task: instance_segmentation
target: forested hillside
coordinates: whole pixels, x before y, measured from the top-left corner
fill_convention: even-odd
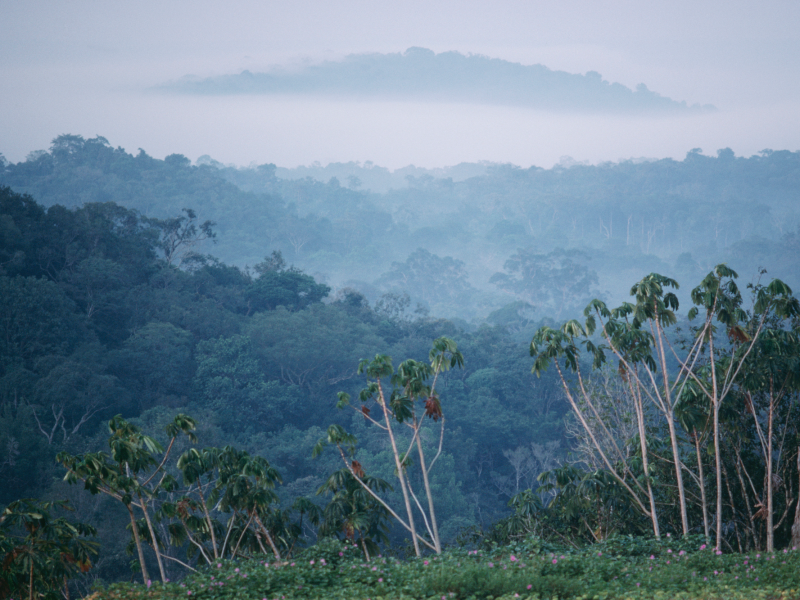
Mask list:
[[[161,160],[112,148],[105,139],[60,136],[50,149],[15,165],[2,161],[0,203],[0,494],[3,506],[19,498],[70,499],[77,519],[96,527],[102,552],[80,584],[85,592],[92,578],[108,581],[151,575],[178,580],[189,566],[262,553],[288,556],[326,535],[357,541],[366,559],[387,544],[408,555],[459,543],[473,547],[527,540],[576,548],[620,535],[701,536],[721,550],[770,551],[800,542],[798,304],[790,288],[797,282],[799,153],[769,151],[745,160],[723,150],[713,159],[692,151],[685,160],[528,170],[500,166],[460,182],[429,177],[380,195],[313,179],[279,180],[272,164],[250,169],[192,164],[179,154]]]
[[[300,495],[322,504],[314,492],[337,467],[337,456],[312,460],[311,448],[330,423],[341,423],[361,434],[364,416],[336,411],[336,393],[344,390],[356,397],[365,380],[356,374],[359,361],[381,352],[395,357],[395,365],[407,358],[426,359],[431,340],[444,335],[454,338],[467,360],[464,368],[443,374],[439,385],[448,417],[443,453],[431,484],[448,492],[439,509],[442,537],[451,541],[461,528],[490,524],[505,514],[505,502],[525,484],[509,477],[515,472],[503,453],[517,449],[530,453],[531,443],[561,442],[564,410],[549,379],[539,381],[530,373],[524,345],[503,326],[487,326],[468,333],[449,321],[412,313],[400,295],[386,295],[373,307],[359,293],[346,289],[331,297],[329,288],[286,263],[277,251],[255,264],[249,273],[192,251],[196,240],[214,232],[199,226],[187,213],[165,220],[152,219],[113,203],[88,203],[71,210],[56,204],[46,209],[33,199],[5,188],[0,199],[2,339],[0,373],[1,504],[18,498],[51,495],[73,498],[82,518],[96,522],[114,508],[99,500],[90,504],[78,489],[65,488],[53,456],[59,451],[80,452],[103,448],[107,421],[118,414],[156,432],[177,412],[190,413],[198,422],[197,434],[205,445],[232,445],[267,458],[284,478],[278,494],[287,507]],[[96,574],[108,578],[124,576],[126,534],[123,527],[101,529],[104,551]],[[375,465],[390,480],[391,468],[380,439],[365,435],[358,460]]]
[[[766,150],[751,158],[736,157],[728,148],[711,157],[692,150],[683,161],[666,160],[523,169],[509,165],[474,165],[483,174],[458,181],[426,174],[406,177],[406,184],[380,194],[359,187],[377,167],[352,165],[327,181],[277,178],[274,164],[250,168],[225,167],[209,158],[196,167],[180,154],[156,161],[142,150],[135,156],[112,146],[104,139],[60,136],[49,151],[34,152],[26,162],[3,165],[0,182],[21,193],[29,193],[42,204],[78,207],[84,203],[113,201],[149,217],[170,218],[191,207],[202,221],[216,222],[217,245],[202,247],[228,264],[251,267],[273,250],[280,249],[287,261],[337,290],[352,286],[374,303],[385,292],[409,293],[414,307],[419,303],[435,315],[478,322],[513,301],[531,304],[536,318],[579,313],[589,298],[599,295],[616,302],[625,299],[631,282],[652,271],[667,272],[681,279],[695,281],[717,263],[726,262],[750,282],[761,266],[790,283],[800,283],[795,255],[798,250],[800,152]],[[459,172],[470,173],[469,165],[462,165]],[[308,171],[322,177],[326,170]]]

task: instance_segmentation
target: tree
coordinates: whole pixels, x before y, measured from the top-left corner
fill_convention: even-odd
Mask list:
[[[800,315],[800,302],[792,296],[791,288],[776,278],[768,286],[758,286],[754,291],[754,302],[751,316],[742,308],[743,299],[734,281],[739,275],[724,265],[719,265],[691,292],[692,300],[695,305],[689,312],[690,320],[705,311],[703,326],[698,329],[695,345],[698,349],[695,355],[690,354],[680,362],[681,370],[692,374],[691,368],[707,341],[710,382],[693,375],[692,378],[708,399],[712,407],[717,500],[716,509],[716,548],[721,548],[722,492],[722,469],[720,447],[720,428],[719,417],[722,403],[740,381],[740,376],[748,358],[758,342],[765,325],[772,314],[781,318],[789,319]],[[715,351],[714,320],[725,328],[729,342],[728,352],[718,357]]]
[[[52,513],[54,509],[73,510],[67,501],[48,502],[31,499],[23,499],[9,503],[0,516],[0,595],[4,598],[22,597],[55,600],[63,595],[69,599],[68,582],[70,577],[88,571],[92,566],[91,558],[98,554],[98,544],[85,538],[96,535],[96,529],[83,523],[72,523],[63,517],[55,517]]]
[[[258,276],[250,285],[245,293],[248,304],[248,313],[273,310],[281,306],[293,311],[298,311],[312,304],[321,302],[330,292],[330,287],[324,284],[317,283],[314,278],[293,267],[287,268],[282,255],[278,250],[253,267]]]
[[[477,291],[467,282],[467,274],[464,262],[448,256],[443,258],[431,253],[419,247],[402,263],[393,261],[391,270],[381,275],[375,283],[381,288],[398,293],[406,292],[416,299],[451,310],[453,306],[465,300]]]
[[[790,330],[782,319],[773,315],[764,324],[760,335],[752,351],[746,359],[737,395],[744,396],[745,413],[752,417],[765,469],[764,483],[761,495],[756,497],[757,515],[763,517],[766,523],[766,548],[768,552],[774,551],[775,515],[774,490],[781,480],[777,475],[781,460],[787,464],[785,446],[786,436],[793,411],[792,393],[800,388],[800,340],[797,330]],[[750,321],[746,329],[751,331],[758,325]]]
[[[197,441],[193,431],[197,426],[191,417],[179,414],[165,428],[170,441],[166,450],[153,438],[144,434],[135,426],[126,421],[119,414],[109,421],[108,428],[111,435],[108,440],[110,453],[100,452],[73,456],[65,452],[58,453],[57,459],[67,470],[64,480],[72,484],[83,480],[85,488],[93,494],[104,493],[122,502],[129,514],[132,532],[145,584],[150,580],[147,569],[138,525],[133,508],[140,509],[144,517],[151,546],[155,554],[162,581],[167,580],[158,541],[152,522],[150,504],[162,490],[174,489],[174,478],[163,469],[176,440],[182,432],[193,442]],[[156,454],[164,454],[160,463],[156,458]]]
[[[180,524],[169,528],[175,544],[187,539],[207,564],[224,557],[235,558],[242,543],[259,548],[266,553],[261,539],[266,539],[276,559],[280,560],[281,554],[268,525],[273,512],[270,506],[278,501],[273,489],[281,480],[280,474],[263,457],[251,456],[245,451],[228,446],[223,448],[189,449],[179,458],[177,466],[187,487],[177,501],[166,504],[161,512],[168,517],[178,517]],[[226,526],[222,526],[211,516],[214,509],[224,513],[231,513]]]
[[[435,340],[429,354],[430,364],[410,359],[402,362],[395,373],[390,357],[379,353],[372,361],[362,360],[358,372],[367,376],[367,386],[359,395],[360,408],[350,405],[350,395],[339,392],[338,408],[350,407],[364,416],[367,421],[387,433],[408,519],[404,521],[365,481],[365,470],[354,457],[357,439],[338,425],[330,425],[326,438],[321,439],[314,448],[315,457],[321,453],[326,443],[336,445],[346,468],[363,489],[380,503],[411,535],[415,553],[420,556],[420,542],[441,554],[441,544],[429,476],[431,470],[441,454],[444,431],[444,418],[441,402],[435,388],[440,374],[453,367],[463,365],[463,357],[452,339],[442,337]],[[441,421],[438,450],[433,459],[427,464],[420,434],[425,416],[436,422]],[[414,493],[407,469],[413,465],[409,455],[415,445],[418,451],[419,466],[428,503],[428,511],[424,509]],[[398,444],[405,442],[395,433],[394,424],[403,424],[411,429],[411,438],[404,453]],[[424,522],[431,542],[417,534],[412,503],[412,498]],[[371,417],[372,401],[380,408],[381,416]],[[416,408],[419,402],[423,403],[424,410]],[[387,379],[391,384],[391,388],[385,386]],[[432,378],[431,385],[425,382]]]
[[[600,300],[593,300],[585,310],[585,326],[574,320],[566,323],[558,330],[543,326],[531,342],[531,353],[535,358],[533,370],[538,373],[554,362],[569,401],[609,472],[653,521],[654,534],[659,535],[655,503],[647,467],[647,431],[643,421],[642,398],[647,398],[661,413],[669,429],[683,531],[688,534],[686,497],[682,481],[682,460],[675,424],[679,416],[693,432],[698,425],[688,423],[685,407],[677,408],[687,397],[702,397],[709,404],[713,422],[716,480],[716,546],[720,549],[722,540],[722,468],[720,428],[720,411],[724,400],[745,383],[747,362],[771,318],[788,319],[800,314],[800,305],[783,282],[776,279],[766,286],[753,287],[753,307],[749,313],[742,308],[743,299],[735,283],[736,273],[724,265],[718,265],[691,293],[694,306],[687,314],[690,321],[705,312],[703,322],[690,329],[691,337],[678,349],[666,329],[676,324],[677,297],[665,288],[677,289],[677,282],[657,274],[648,275],[630,290],[637,304],[626,303],[612,311]],[[584,345],[595,370],[606,362],[608,350],[615,357],[619,374],[629,387],[636,406],[645,479],[650,506],[648,511],[639,496],[645,491],[594,405],[581,370],[578,343]],[[576,374],[578,400],[573,396],[570,384],[557,361],[563,358],[566,370]],[[597,344],[592,336],[597,329],[605,343]],[[718,325],[722,326],[727,338],[720,339]],[[604,448],[603,439],[612,440],[611,445]],[[586,415],[593,415],[597,421],[591,424]],[[766,453],[770,445],[764,442]],[[698,457],[698,469],[703,462]]]
[[[589,256],[581,251],[558,248],[547,254],[538,254],[531,250],[519,250],[507,260],[504,266],[505,273],[497,273],[491,277],[490,282],[522,301],[530,303],[541,312],[554,313],[556,320],[564,313],[570,314],[579,311],[583,302],[587,301],[592,293],[596,293],[595,287],[598,281],[597,273],[586,266]]]
[[[323,511],[319,535],[323,536],[343,534],[345,538],[360,545],[368,562],[371,554],[378,554],[378,543],[388,543],[388,531],[387,522],[390,517],[389,511],[365,490],[371,489],[375,495],[391,489],[388,483],[379,478],[371,477],[363,474],[360,481],[346,468],[333,473],[317,491],[317,495],[330,494],[333,496]]]
[[[215,240],[216,234],[213,230],[215,223],[209,220],[199,223],[196,214],[192,209],[183,208],[184,215],[167,219],[151,219],[152,225],[161,231],[161,237],[158,246],[162,253],[167,266],[172,266],[174,262],[179,267],[184,266],[193,253],[192,248],[207,240]]]

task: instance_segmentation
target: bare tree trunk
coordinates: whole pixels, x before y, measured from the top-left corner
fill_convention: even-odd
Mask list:
[[[362,535],[361,540],[362,548],[365,555],[366,561],[366,562],[370,562],[370,556]]]
[[[144,500],[143,496],[141,494],[137,494],[139,497],[141,508],[144,514],[145,520],[148,527],[157,561],[162,582],[166,582],[166,576],[160,552],[158,547],[158,543],[152,523],[147,509],[147,505]]]
[[[722,531],[722,476],[719,425],[720,403],[716,373],[716,366],[714,354],[713,335],[709,335],[709,359],[711,364],[712,390],[713,429],[715,452],[716,490],[716,533],[715,546],[718,551],[721,551]]]
[[[688,516],[686,502],[685,492],[682,474],[682,466],[675,427],[673,410],[671,406],[668,406],[668,413],[667,418],[673,455],[675,464],[680,507],[682,527],[684,537],[689,534]]]
[[[708,516],[707,501],[705,489],[704,473],[700,445],[700,441],[698,433],[695,431],[693,436],[694,438],[697,457],[701,496],[704,530],[705,539],[707,544],[709,541],[709,525]]]
[[[437,554],[441,554],[441,547],[431,489],[423,451],[419,434],[416,441],[419,453],[420,465],[422,471],[425,488],[428,501],[430,518],[434,544]]]
[[[265,536],[272,550],[274,555],[277,560],[281,560],[281,556],[279,551],[272,537],[267,529],[263,524],[258,515],[254,513],[254,517],[258,525],[261,529]]]
[[[144,582],[146,586],[149,579],[149,577],[146,566],[142,547],[135,518],[132,507],[129,505],[125,505],[129,512],[134,539],[137,549]]]
[[[772,382],[770,382],[770,389],[768,421],[767,457],[767,552],[774,552],[774,530],[773,523],[774,519],[773,508],[773,477],[772,479],[773,463],[772,449],[773,443],[773,423],[774,399],[772,389]]]
[[[219,557],[216,539],[213,525],[206,502],[202,490],[202,480],[198,477],[198,491],[201,501],[207,525],[209,527],[209,531],[212,543],[212,548],[215,560],[219,558]]]
[[[641,452],[642,452],[643,468],[647,484],[647,491],[650,507],[652,524],[655,537],[660,540],[660,530],[655,500],[649,475],[649,461],[646,437],[646,430],[644,420],[644,413],[642,399],[637,385],[635,388],[629,376],[629,386],[632,395],[637,416],[637,422],[639,431]]]
[[[753,548],[757,550],[760,548],[754,522],[752,507],[747,494],[747,488],[742,475],[742,467],[740,458],[738,457],[739,449],[737,449],[737,460],[735,464],[736,468],[737,476],[739,480],[749,519],[748,529],[750,533],[753,544]],[[756,499],[758,501],[757,496]]]
[[[660,323],[656,319],[655,326],[659,346],[658,351],[661,364],[661,369],[664,388],[664,401],[671,442],[673,456],[675,464],[677,486],[678,488],[683,535],[687,536],[689,532],[687,505],[683,480],[680,455],[675,427],[674,410],[672,403],[665,351],[661,327]]]
[[[734,499],[730,485],[729,475],[723,464],[723,469],[726,487],[732,510],[734,523],[735,535],[736,533],[738,548],[740,553],[744,552],[743,548],[737,520]],[[708,541],[708,534],[706,534],[706,538]]]
[[[792,536],[791,537],[791,543],[793,548],[797,548],[800,547],[800,493],[797,493],[799,497],[798,499],[794,518],[794,522],[791,529]],[[797,456],[798,486],[798,491],[800,492],[800,447],[798,447]]]
[[[398,451],[391,424],[389,412],[384,395],[380,380],[377,380],[378,386],[380,403],[383,410],[385,422],[390,439],[402,492],[408,515],[408,522],[416,557],[421,555],[414,522],[413,513],[405,480],[404,473],[404,467],[400,460]]]

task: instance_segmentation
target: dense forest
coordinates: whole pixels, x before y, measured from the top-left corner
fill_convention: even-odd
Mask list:
[[[745,159],[723,149],[713,158],[692,150],[684,160],[532,169],[490,165],[484,174],[457,181],[423,174],[383,193],[361,190],[357,164],[347,181],[278,178],[274,164],[238,169],[207,160],[197,167],[177,153],[162,160],[112,147],[105,139],[64,135],[17,165],[0,158],[0,501],[9,514],[45,515],[42,506],[13,504],[17,499],[69,500],[75,519],[96,530],[101,551],[73,586],[83,594],[94,581],[183,577],[187,567],[262,552],[284,558],[329,535],[355,541],[366,558],[389,547],[409,556],[454,545],[504,544],[531,537],[577,548],[618,535],[701,536],[721,551],[770,551],[800,543],[799,308],[791,290],[800,280],[799,153],[766,151]]]

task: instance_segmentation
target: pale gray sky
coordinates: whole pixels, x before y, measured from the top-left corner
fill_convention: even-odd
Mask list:
[[[0,19],[5,33],[0,38],[0,150],[10,161],[22,160],[28,152],[46,147],[57,134],[101,135],[134,153],[140,146],[156,157],[179,151],[193,160],[205,153],[225,163],[274,162],[283,166],[333,161],[366,160],[394,168],[411,163],[432,167],[477,160],[508,161],[523,165],[550,166],[563,155],[594,162],[640,156],[681,158],[692,147],[702,147],[707,154],[726,146],[746,156],[764,148],[800,149],[800,79],[798,75],[800,2],[794,1],[550,1],[315,1],[269,2],[245,0],[227,2],[142,0],[136,2],[0,0]],[[209,98],[167,97],[145,91],[150,86],[188,74],[208,76],[308,61],[333,60],[355,52],[400,52],[411,46],[475,53],[582,74],[592,70],[632,88],[641,82],[660,94],[690,103],[715,104],[721,111],[715,115],[649,118],[552,115],[527,109],[463,105],[329,100],[322,98],[219,97]]]

